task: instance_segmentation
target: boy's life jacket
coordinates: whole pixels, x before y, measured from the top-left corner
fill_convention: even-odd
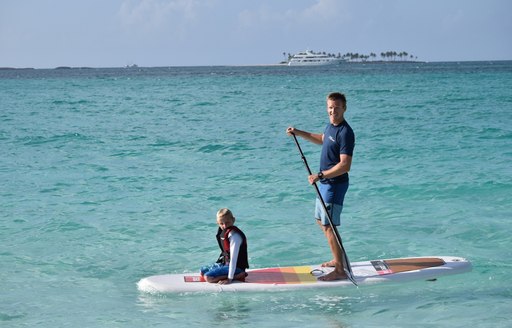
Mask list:
[[[228,237],[230,232],[234,232],[239,233],[242,237],[243,241],[240,247],[238,256],[237,261],[237,268],[244,270],[249,268],[247,246],[247,240],[245,235],[240,229],[235,226],[231,226],[223,230],[219,227],[216,236],[217,241],[219,246],[221,250],[221,253],[216,263],[220,263],[224,265],[229,265],[231,257],[230,254],[230,242]]]

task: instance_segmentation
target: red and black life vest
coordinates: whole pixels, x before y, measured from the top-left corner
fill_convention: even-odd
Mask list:
[[[244,270],[249,268],[247,246],[247,240],[245,235],[240,229],[235,226],[231,226],[223,230],[219,228],[216,237],[218,243],[221,250],[221,253],[217,262],[225,265],[229,265],[230,259],[230,242],[228,237],[230,232],[234,232],[239,233],[242,237],[243,241],[240,247],[238,256],[237,261],[237,268]]]

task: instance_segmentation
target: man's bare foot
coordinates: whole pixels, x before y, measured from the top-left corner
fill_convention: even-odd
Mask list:
[[[336,261],[334,260],[330,260],[332,261],[325,262],[321,264],[321,267],[335,267],[336,265]]]
[[[344,273],[340,273],[336,271],[332,271],[332,272],[318,278],[318,280],[323,281],[328,281],[343,280],[348,278],[346,274]]]

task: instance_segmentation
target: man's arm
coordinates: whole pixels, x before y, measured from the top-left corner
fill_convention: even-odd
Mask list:
[[[323,175],[323,178],[333,178],[341,175],[350,171],[352,160],[352,156],[351,156],[344,154],[340,154],[340,162],[329,169],[327,170],[322,171]],[[308,177],[310,184],[312,184],[320,180],[318,176],[318,172],[317,174],[313,174]]]
[[[300,130],[293,127],[289,127],[287,130],[287,134],[290,135],[294,134],[303,138],[315,144],[322,145],[323,141],[323,134],[318,134]]]
[[[344,154],[340,154],[340,162],[328,170],[324,171],[323,170],[324,178],[333,178],[341,175],[350,171],[352,160],[352,156],[351,156]]]

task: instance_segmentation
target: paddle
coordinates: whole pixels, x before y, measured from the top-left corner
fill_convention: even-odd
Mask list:
[[[357,287],[357,282],[355,281],[350,263],[343,246],[341,240],[341,238],[337,229],[332,220],[331,215],[323,199],[319,189],[316,183],[313,183],[319,199],[327,216],[330,226],[334,233],[337,242],[342,252],[342,259],[344,266],[344,270],[347,275],[348,279]],[[293,137],[297,147],[299,151],[303,162],[310,176],[312,172],[303,153],[303,152],[294,133],[291,133]]]

